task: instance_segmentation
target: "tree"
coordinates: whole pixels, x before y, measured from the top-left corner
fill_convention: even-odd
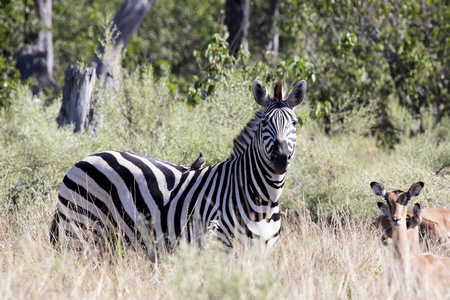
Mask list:
[[[250,4],[250,0],[226,0],[225,9],[225,24],[228,28],[229,34],[228,40],[230,54],[236,57],[240,48],[244,44],[245,50],[248,50],[248,42],[247,38],[249,26]]]
[[[110,28],[106,28],[99,45],[93,65],[84,71],[78,67],[71,66],[67,69],[61,109],[57,121],[60,127],[69,124],[75,124],[74,132],[80,132],[90,125],[95,126],[96,123],[92,101],[92,94],[95,81],[95,74],[100,78],[104,76],[106,87],[113,92],[113,82],[114,74],[118,74],[113,69],[120,69],[120,62],[123,55],[123,51],[134,33],[138,28],[142,21],[145,15],[157,0],[125,0],[116,15]]]
[[[52,4],[51,0],[35,0],[36,5],[41,23],[41,30],[40,30],[35,44],[26,44],[20,51],[18,55],[16,68],[20,71],[20,76],[21,80],[25,80],[30,77],[34,78],[37,82],[37,86],[33,86],[33,93],[36,94],[46,88],[51,86],[55,91],[59,88],[53,77],[53,51],[52,22]]]
[[[261,53],[264,60],[269,63],[270,59],[267,54],[268,51],[272,51],[275,57],[278,53],[279,47],[279,34],[277,28],[277,20],[279,16],[279,12],[277,0],[270,0],[268,14],[262,16],[258,22],[258,33],[259,39],[261,43]]]
[[[74,132],[81,132],[89,126],[95,127],[96,122],[94,116],[94,112],[92,104],[92,93],[95,83],[95,68],[90,67],[85,71],[82,70],[77,66],[70,65],[66,71],[61,109],[57,118],[57,122],[60,127],[70,124],[75,124]]]
[[[96,56],[92,65],[96,70],[97,77],[105,76],[106,84],[109,88],[112,88],[113,70],[114,66],[118,66],[123,55],[123,51],[133,35],[139,27],[144,18],[145,15],[157,0],[125,0],[114,18],[111,29],[112,31],[114,43],[110,49],[107,49],[108,45],[105,43],[106,33],[103,34],[102,38],[97,50]]]
[[[316,81],[310,89],[309,97],[321,103],[327,101],[331,102],[332,112],[325,122],[326,129],[330,133],[349,128],[355,112],[365,111],[370,114],[371,122],[367,122],[367,126],[352,127],[360,133],[375,135],[382,146],[391,147],[397,143],[406,129],[410,135],[425,130],[420,118],[425,110],[433,110],[437,121],[450,111],[450,102],[448,98],[449,67],[448,43],[447,39],[450,26],[445,18],[448,9],[443,1],[403,1],[389,0],[380,2],[375,0],[363,1],[316,1],[302,2],[294,0],[279,2],[280,13],[284,16],[278,22],[282,42],[280,52],[285,54],[293,53],[312,62],[315,69]],[[398,104],[410,112],[411,124],[419,126],[407,126],[396,121],[390,110]]]

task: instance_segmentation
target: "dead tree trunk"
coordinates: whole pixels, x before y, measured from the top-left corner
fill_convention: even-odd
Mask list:
[[[21,80],[25,80],[30,77],[34,78],[37,82],[37,86],[32,86],[33,94],[36,94],[51,86],[55,91],[59,88],[53,77],[53,45],[51,28],[52,30],[52,4],[51,0],[34,0],[38,9],[38,14],[41,21],[42,28],[39,32],[37,40],[35,44],[26,44],[20,51],[17,60],[16,66],[20,73]]]
[[[119,65],[124,49],[133,35],[139,27],[145,15],[157,0],[125,0],[114,18],[111,30],[113,30],[114,42],[111,49],[105,48],[105,34],[103,34],[102,40],[98,47],[95,59],[92,65],[96,69],[97,77],[105,76],[106,86],[112,91],[112,81],[114,72],[112,71],[113,67]]]
[[[228,39],[229,47],[229,53],[236,57],[239,51],[242,44],[244,44],[247,51],[248,49],[248,40],[247,40],[249,24],[250,6],[250,0],[226,0],[225,9],[225,25],[227,25],[230,35]]]
[[[89,125],[93,125],[95,123],[92,103],[92,94],[95,83],[96,75],[95,77],[96,72],[95,68],[91,67],[87,68],[85,72],[77,66],[70,65],[65,73],[65,80],[63,92],[62,106],[58,117],[57,118],[57,122],[60,127],[70,124],[75,124],[74,132],[83,132]]]

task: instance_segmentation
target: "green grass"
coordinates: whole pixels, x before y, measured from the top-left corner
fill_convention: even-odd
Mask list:
[[[379,233],[368,225],[379,213],[376,203],[378,199],[368,185],[372,181],[379,181],[389,189],[406,189],[414,182],[425,181],[425,188],[416,200],[424,207],[435,206],[450,208],[450,139],[450,120],[445,119],[435,129],[424,111],[426,133],[413,137],[406,134],[415,123],[401,108],[393,104],[391,110],[398,128],[405,132],[401,143],[391,150],[383,151],[378,148],[376,139],[368,136],[364,126],[373,123],[375,116],[371,112],[357,112],[342,126],[337,124],[331,135],[325,135],[319,124],[313,123],[307,128],[298,128],[296,156],[289,172],[281,201],[283,229],[281,236],[269,254],[259,248],[237,249],[237,255],[229,255],[220,250],[216,242],[208,238],[204,249],[182,243],[176,251],[154,265],[144,253],[124,249],[122,256],[108,252],[101,255],[88,251],[79,253],[70,249],[54,250],[48,242],[48,229],[56,204],[59,185],[68,169],[79,160],[92,153],[110,149],[127,150],[190,166],[201,150],[205,153],[208,165],[227,159],[231,152],[233,139],[242,129],[258,107],[251,95],[251,78],[225,79],[214,96],[194,108],[171,96],[167,80],[155,80],[151,68],[125,76],[119,83],[116,95],[100,90],[96,91],[99,125],[95,133],[72,134],[72,128],[57,128],[56,119],[60,103],[46,106],[33,98],[26,87],[17,87],[12,96],[12,106],[0,110],[0,294],[2,299],[114,299],[118,298],[133,299],[143,298],[158,299],[267,299],[280,298],[303,299],[356,298],[402,298],[414,294],[418,298],[441,299],[448,297],[448,285],[426,279],[409,278],[407,284],[399,281],[391,271],[392,262],[389,250],[381,245]],[[448,256],[446,249],[436,248],[431,252]],[[308,111],[310,98],[299,111]]]

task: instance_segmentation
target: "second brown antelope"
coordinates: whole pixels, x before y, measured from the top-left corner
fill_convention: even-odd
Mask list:
[[[392,246],[394,258],[402,269],[406,272],[413,267],[422,275],[426,274],[440,276],[450,276],[450,258],[436,256],[431,254],[419,254],[411,250],[411,237],[408,237],[407,222],[407,205],[411,198],[419,195],[424,185],[423,181],[412,184],[408,191],[399,190],[387,191],[383,185],[374,181],[370,185],[375,194],[385,199],[387,203],[388,217],[392,227]],[[420,223],[420,204],[415,204],[412,217],[413,222]],[[415,231],[418,237],[418,231]]]
[[[421,209],[421,219],[420,228],[421,232],[426,232],[432,242],[450,245],[450,209],[436,208],[429,207]]]

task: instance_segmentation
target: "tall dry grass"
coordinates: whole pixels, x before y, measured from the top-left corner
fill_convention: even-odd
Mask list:
[[[48,233],[49,208],[30,212],[28,216],[14,211],[9,218],[1,219],[0,278],[0,294],[2,299],[216,299],[272,299],[276,298],[293,299],[360,299],[364,298],[379,299],[396,299],[409,297],[413,294],[420,299],[448,299],[449,284],[435,279],[416,277],[411,274],[402,282],[400,274],[396,273],[389,249],[381,245],[378,232],[371,228],[367,222],[360,222],[347,215],[335,215],[332,223],[312,222],[307,214],[300,211],[295,219],[284,219],[283,233],[273,249],[268,253],[258,247],[251,248],[239,247],[234,254],[226,254],[214,239],[207,238],[204,249],[182,243],[175,253],[166,256],[155,265],[144,252],[125,249],[120,256],[115,252],[77,251],[65,248],[58,251],[49,246]]]

